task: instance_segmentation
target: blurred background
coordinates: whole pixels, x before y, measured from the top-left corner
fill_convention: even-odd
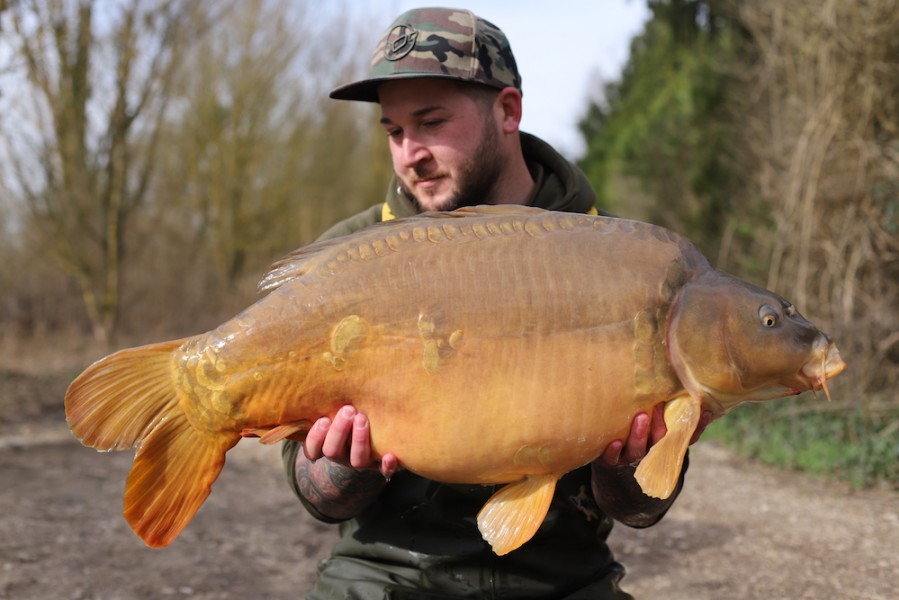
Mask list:
[[[87,363],[118,347],[201,333],[257,299],[256,284],[272,261],[312,240],[334,222],[382,200],[391,169],[375,106],[327,100],[328,89],[364,74],[376,39],[395,16],[413,4],[402,2],[255,0],[0,0],[0,374],[78,373]],[[526,129],[552,142],[587,173],[605,210],[672,228],[694,240],[718,267],[791,298],[804,315],[834,336],[850,368],[832,384],[833,402],[811,397],[739,409],[707,434],[764,460],[817,473],[834,473],[859,487],[899,485],[899,68],[899,5],[893,0],[607,0],[588,10],[573,2],[530,3],[472,2],[463,4],[505,29],[523,69]]]

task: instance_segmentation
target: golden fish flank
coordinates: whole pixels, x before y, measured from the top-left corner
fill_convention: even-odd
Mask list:
[[[260,287],[271,292],[221,327],[194,337],[123,350],[93,364],[72,383],[66,395],[66,413],[72,431],[84,443],[101,450],[138,449],[126,487],[124,515],[133,529],[152,548],[170,544],[202,505],[224,464],[225,453],[244,436],[259,436],[264,443],[303,438],[311,423],[350,402],[369,416],[374,454],[395,453],[403,466],[426,478],[453,483],[504,484],[477,515],[478,528],[497,554],[506,554],[529,540],[545,517],[557,481],[564,473],[596,459],[611,440],[625,438],[634,415],[664,402],[667,433],[641,462],[635,475],[645,494],[666,498],[677,485],[683,459],[702,409],[722,415],[741,402],[771,399],[822,388],[846,367],[831,339],[808,322],[784,298],[715,270],[691,243],[668,230],[632,221],[496,205],[394,221],[298,250],[274,265]]]

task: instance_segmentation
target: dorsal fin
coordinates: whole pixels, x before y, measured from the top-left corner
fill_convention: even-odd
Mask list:
[[[346,242],[344,236],[332,239],[320,241],[298,248],[272,264],[269,270],[264,276],[258,285],[258,292],[265,292],[271,291],[290,281],[301,277],[315,268],[320,262],[322,255],[327,254],[329,250]]]

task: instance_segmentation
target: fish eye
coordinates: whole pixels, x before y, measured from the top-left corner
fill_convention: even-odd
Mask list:
[[[777,326],[779,322],[779,314],[774,308],[766,304],[759,307],[759,317],[762,325],[767,328],[773,328]]]

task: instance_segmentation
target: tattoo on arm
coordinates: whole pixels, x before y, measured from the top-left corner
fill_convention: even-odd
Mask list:
[[[377,470],[357,470],[350,466],[324,458],[310,462],[301,452],[297,457],[296,468],[297,485],[301,496],[322,514],[335,519],[347,519],[355,516],[375,500],[386,485],[386,481]]]

